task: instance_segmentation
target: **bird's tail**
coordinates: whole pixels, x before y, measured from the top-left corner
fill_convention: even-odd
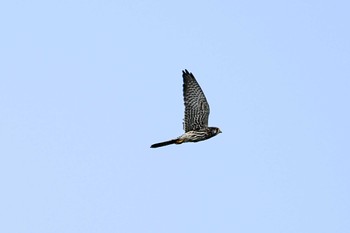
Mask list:
[[[174,139],[167,141],[158,143],[151,145],[151,148],[156,148],[165,146],[173,144],[179,144],[183,143],[183,140],[179,139]]]

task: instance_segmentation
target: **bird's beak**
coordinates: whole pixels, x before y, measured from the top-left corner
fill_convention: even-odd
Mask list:
[[[219,128],[218,133],[222,133],[222,132]]]

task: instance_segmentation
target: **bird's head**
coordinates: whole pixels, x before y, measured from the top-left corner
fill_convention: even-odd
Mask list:
[[[217,135],[218,134],[223,132],[219,129],[220,128],[215,127],[211,127],[211,132],[213,135]]]

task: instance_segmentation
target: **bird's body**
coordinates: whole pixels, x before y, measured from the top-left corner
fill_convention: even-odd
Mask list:
[[[201,88],[192,73],[191,73],[186,70],[183,73],[183,90],[185,109],[185,116],[183,124],[185,133],[178,138],[163,142],[151,145],[151,148],[156,148],[172,144],[181,144],[187,142],[197,142],[205,140],[217,135],[222,131],[216,127],[208,127],[208,121],[210,110],[209,105],[203,92]]]
[[[209,127],[207,128],[203,128],[199,130],[195,131],[189,131],[185,133],[176,139],[174,139],[167,141],[159,143],[154,144],[150,147],[152,148],[155,148],[172,144],[181,144],[185,142],[197,142],[205,140],[217,135],[219,133],[221,133],[220,129],[216,127]]]

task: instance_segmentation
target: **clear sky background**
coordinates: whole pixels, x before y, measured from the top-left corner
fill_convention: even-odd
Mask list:
[[[147,233],[209,232],[270,233],[342,233],[350,231],[350,58],[349,1],[154,1],[70,0],[36,1],[15,0],[0,2],[0,222],[0,233],[92,233],[96,232]],[[211,106],[210,125],[220,127],[223,133],[205,142],[170,146],[157,149],[148,148],[153,143],[173,138],[183,134],[182,68],[193,72],[202,87]]]

